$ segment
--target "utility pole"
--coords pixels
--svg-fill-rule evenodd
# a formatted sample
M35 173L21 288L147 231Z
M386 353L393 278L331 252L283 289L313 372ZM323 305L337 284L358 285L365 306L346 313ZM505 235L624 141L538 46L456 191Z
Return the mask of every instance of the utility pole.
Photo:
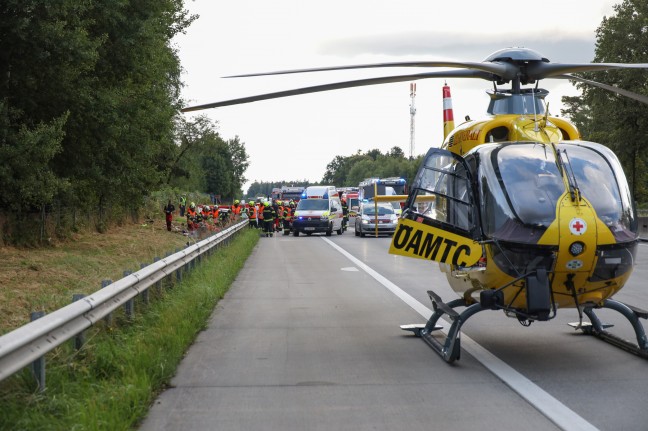
M411 100L410 109L410 151L409 158L413 159L415 144L415 118L416 110L415 105L416 87L416 83L410 83L410 96Z

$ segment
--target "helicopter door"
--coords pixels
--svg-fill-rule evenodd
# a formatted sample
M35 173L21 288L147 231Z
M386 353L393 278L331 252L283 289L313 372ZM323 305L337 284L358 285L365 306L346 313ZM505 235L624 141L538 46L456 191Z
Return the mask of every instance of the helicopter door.
M477 263L482 253L481 245L475 241L479 238L478 214L471 185L471 172L465 160L449 151L438 149L430 149L414 180L400 220L390 248L390 253L426 259L459 266L471 266Z

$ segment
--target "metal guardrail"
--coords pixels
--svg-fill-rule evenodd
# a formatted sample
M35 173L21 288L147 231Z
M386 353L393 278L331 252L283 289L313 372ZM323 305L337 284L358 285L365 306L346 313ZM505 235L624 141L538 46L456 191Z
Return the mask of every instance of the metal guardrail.
M146 292L149 287L187 266L203 254L232 236L249 223L245 220L163 259L157 261L107 286L96 292L14 330L0 337L0 382L42 357L48 352L79 334L137 296Z

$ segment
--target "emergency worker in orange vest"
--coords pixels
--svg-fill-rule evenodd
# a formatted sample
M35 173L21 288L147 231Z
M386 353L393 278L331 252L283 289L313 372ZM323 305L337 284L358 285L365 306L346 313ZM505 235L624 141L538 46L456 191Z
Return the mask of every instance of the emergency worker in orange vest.
M241 210L241 208L239 200L234 200L234 204L231 207L231 220L233 221L239 218Z
M189 231L191 231L195 229L195 225L194 225L197 213L196 212L196 207L194 202L192 202L187 210L187 227Z
M205 223L208 228L210 224L210 222L212 212L211 207L208 205L206 205L202 207L202 216Z
M275 212L274 230L278 232L279 232L281 228L280 223L280 219L282 215L282 201L280 200L275 200L272 206Z
M283 220L282 220L284 236L285 235L290 233L291 226L292 212L290 207L288 203L284 203L283 208Z
M249 228L258 228L257 217L257 209L253 203L249 202L248 204L249 224Z

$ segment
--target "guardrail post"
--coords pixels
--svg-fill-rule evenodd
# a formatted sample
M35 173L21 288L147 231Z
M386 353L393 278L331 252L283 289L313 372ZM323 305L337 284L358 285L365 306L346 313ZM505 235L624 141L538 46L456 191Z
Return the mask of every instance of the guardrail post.
M155 285L156 291L159 297L161 294L161 290L162 292L161 285L162 287L162 282L161 280L155 283ZM160 261L160 259L159 257L155 257L153 261L154 263Z
M109 327L112 326L112 321L113 323L112 317L113 317L112 313L110 313L104 317L105 324L109 326ZM107 279L103 279L101 283L101 287L102 289L106 287L112 283L112 280Z
M176 271L176 278L178 283L181 283L182 279L182 267L179 267ZM176 249L176 253L179 253L180 251L180 249Z
M144 304L148 305L150 303L149 296L149 290L147 287L142 293L142 299L144 303ZM141 269L145 268L148 265L145 263L141 263L140 266Z
M131 298L124 304L125 313L128 320L132 320L134 316L134 300L135 299ZM123 276L126 277L132 274L132 272L127 270L123 272Z
M46 369L45 358L46 357L42 356L31 363L31 369L36 380L38 385L38 391L42 393L45 389L46 381ZM40 318L45 316L45 311L37 311L30 314L31 321L34 321Z
M195 265L195 259L191 259L188 265L186 265L187 267L187 271L190 271L194 269ZM189 248L189 244L186 244L188 245L184 248Z
M85 343L85 335L84 331L82 331L75 335L74 340L74 347L76 350L80 350L83 346ZM84 298L86 296L82 294L73 294L72 302L75 302Z
M166 276L165 278L165 282L161 285L163 285L163 287L167 287L172 288L174 283L174 275L175 274L171 273ZM165 254L165 258L167 258L173 254L173 253L174 252L170 251L166 253Z

